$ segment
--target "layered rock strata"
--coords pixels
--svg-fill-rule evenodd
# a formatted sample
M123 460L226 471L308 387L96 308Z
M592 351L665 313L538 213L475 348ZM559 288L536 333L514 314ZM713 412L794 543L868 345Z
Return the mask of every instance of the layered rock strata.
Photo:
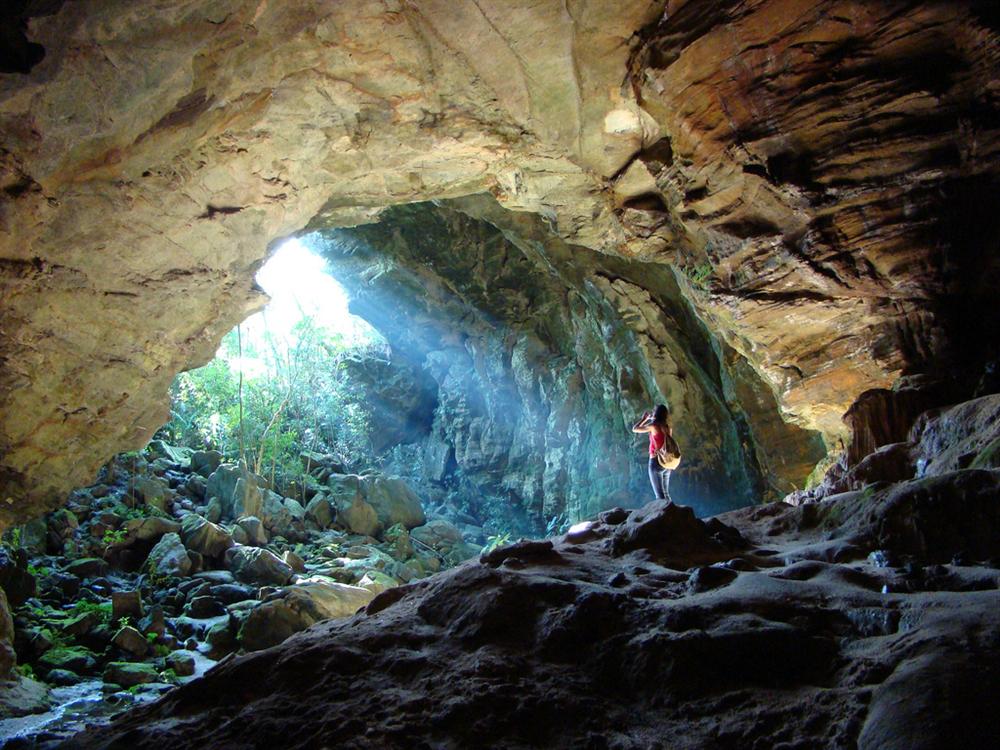
M0 328L0 524L56 506L69 488L87 483L111 453L144 443L164 418L167 386L177 371L207 360L224 331L264 301L251 281L271 242L319 219L332 226L373 220L385 205L491 191L506 208L539 213L572 244L687 268L691 294L720 335L762 376L786 414L832 438L846 435L840 416L859 393L934 363L971 369L997 339L995 306L986 303L997 282L998 17L990 0L950 3L910 0L877 3L782 0L647 3L479 2L264 2L239 0L153 5L114 0L43 4L11 14L13 47L0 76L0 277L5 297Z

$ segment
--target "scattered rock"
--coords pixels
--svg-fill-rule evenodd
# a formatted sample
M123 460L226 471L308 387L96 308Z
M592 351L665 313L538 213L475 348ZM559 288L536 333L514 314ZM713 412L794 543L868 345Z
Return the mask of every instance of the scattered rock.
M65 567L66 572L80 579L97 577L105 575L108 570L108 563L102 559L96 558L81 558L68 563Z
M233 545L234 541L230 534L221 527L209 521L202 517L192 513L184 517L180 534L184 544L188 549L210 558L221 558L225 551Z
M190 461L191 470L204 477L207 478L221 465L223 458L222 454L217 451L212 450L208 451L195 451L191 454Z
M284 585L290 580L294 572L292 568L268 550L244 546L235 546L227 550L225 557L226 565L237 579L249 583Z
M294 633L303 630L321 620L350 616L370 602L374 595L371 591L359 587L349 586L326 580L307 579L299 584L283 588L251 612L239 635L244 648L250 651L263 649L278 644Z
M138 658L144 657L149 652L149 644L146 638L136 628L129 626L125 626L118 630L112 640L113 644L120 649Z
M117 684L124 688L128 688L138 685L156 682L160 679L160 675L153 665L146 663L112 662L105 667L103 675L104 681Z
M141 593L138 589L131 591L116 591L111 594L112 612L112 621L117 622L124 617L132 618L136 623L143 617L143 611Z
M191 572L192 562L182 542L179 533L168 533L163 536L151 550L145 563L146 569L155 575L166 576L186 576Z
M196 665L194 657L188 651L176 650L166 656L165 661L167 668L172 669L179 677L190 676L196 672Z

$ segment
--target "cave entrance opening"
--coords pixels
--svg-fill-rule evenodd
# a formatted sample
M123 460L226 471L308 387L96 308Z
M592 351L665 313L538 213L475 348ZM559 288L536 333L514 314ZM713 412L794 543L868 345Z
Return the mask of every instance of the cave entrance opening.
M315 493L316 464L361 470L369 468L365 459L372 454L372 422L370 410L351 386L347 363L353 360L382 360L389 356L386 339L360 317L350 314L346 291L328 271L327 262L294 237L282 242L256 276L256 283L271 297L265 308L242 322L224 337L214 359L202 367L177 375L171 390L171 419L156 435L168 443L190 449L219 451L225 461L243 461L249 470L265 480L269 488L305 506Z

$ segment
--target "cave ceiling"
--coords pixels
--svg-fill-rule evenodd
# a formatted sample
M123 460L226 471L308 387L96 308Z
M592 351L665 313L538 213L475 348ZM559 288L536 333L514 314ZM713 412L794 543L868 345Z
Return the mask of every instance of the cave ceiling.
M267 301L252 279L276 241L310 226L345 227L376 221L387 205L489 193L507 210L534 213L570 245L682 269L688 296L706 323L768 383L786 419L823 433L831 446L846 432L841 416L861 391L890 385L902 372L973 364L996 350L996 305L985 304L997 279L997 211L1000 136L997 15L992 2L761 0L698 2L435 1L404 2L229 0L147 3L78 0L3 21L24 29L26 47L4 54L27 71L0 73L0 358L0 525L57 505L68 487L87 482L111 453L142 444L167 417L167 389L176 372L207 361L224 333Z

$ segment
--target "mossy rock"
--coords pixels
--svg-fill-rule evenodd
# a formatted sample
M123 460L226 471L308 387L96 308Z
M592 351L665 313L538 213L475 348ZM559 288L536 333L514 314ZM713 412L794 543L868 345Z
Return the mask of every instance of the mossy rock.
M93 652L83 646L57 646L45 652L39 659L39 663L51 669L57 669L68 670L78 674L84 674L93 673L97 667L97 660Z
M124 688L128 688L138 685L157 682L161 679L158 671L153 665L145 663L111 662L105 668L103 676L104 681L117 684Z
M991 469L1000 468L1000 438L997 438L986 445L979 453L970 465L970 468L977 469Z

